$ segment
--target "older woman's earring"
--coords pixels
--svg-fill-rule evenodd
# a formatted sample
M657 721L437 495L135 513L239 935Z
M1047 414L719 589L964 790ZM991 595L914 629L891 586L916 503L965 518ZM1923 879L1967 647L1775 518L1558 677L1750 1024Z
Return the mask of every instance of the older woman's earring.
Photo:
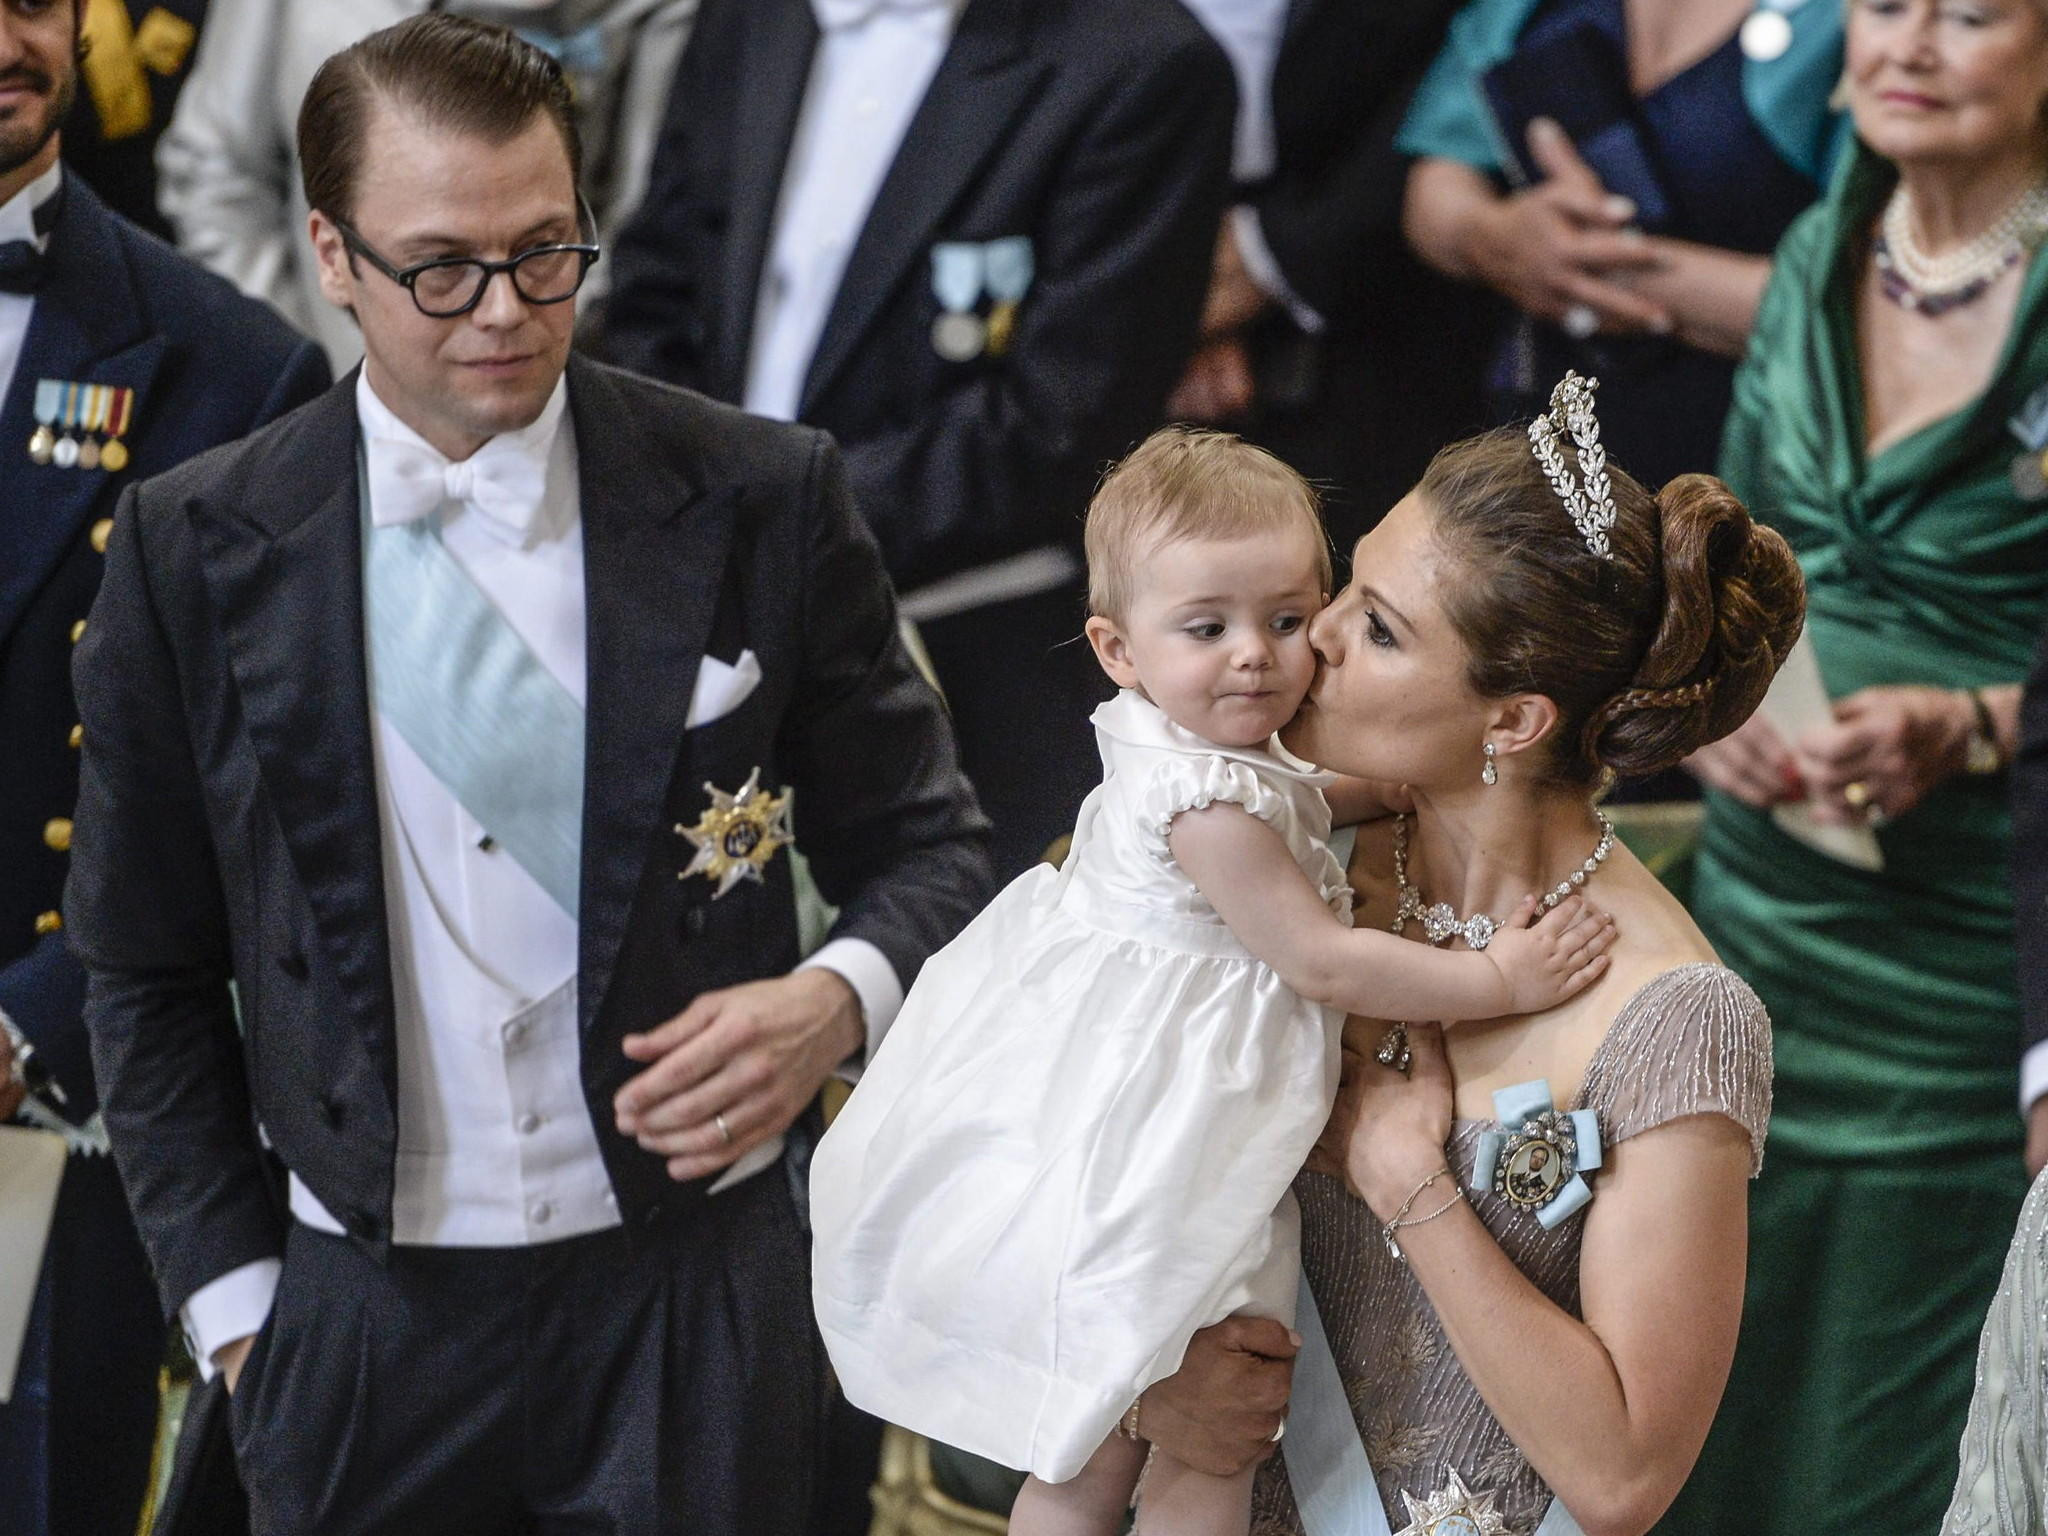
M1494 786L1498 780L1498 773L1495 761L1496 747L1490 741L1483 746L1485 760L1481 774L1482 782L1488 786Z

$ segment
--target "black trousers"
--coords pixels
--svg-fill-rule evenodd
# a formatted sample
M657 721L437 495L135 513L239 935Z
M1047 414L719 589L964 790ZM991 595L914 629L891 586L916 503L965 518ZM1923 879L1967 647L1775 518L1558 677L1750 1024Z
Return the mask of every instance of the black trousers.
M348 1240L294 1226L275 1304L232 1398L233 1433L256 1536L585 1536L808 1536L827 1379L810 1309L808 1249L788 1177L774 1168L629 1242L618 1229L537 1247L505 1249L397 1248L382 1266Z
M1081 800L1101 779L1101 762L1088 716L1115 692L1085 638L1086 601L1080 582L1050 591L986 606L918 625L951 712L962 765L993 825L992 853L999 878L1010 879L1041 859L1050 843L1072 831Z

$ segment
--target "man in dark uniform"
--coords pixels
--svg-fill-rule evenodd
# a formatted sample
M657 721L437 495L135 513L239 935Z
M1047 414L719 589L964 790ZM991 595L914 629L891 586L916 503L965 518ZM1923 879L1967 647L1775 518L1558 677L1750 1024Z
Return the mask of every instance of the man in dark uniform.
M78 92L82 0L0 0L0 786L0 1012L65 1094L62 1114L88 1128L97 1104L81 1011L84 977L65 948L61 912L81 741L68 667L96 591L115 498L125 485L247 431L316 393L326 383L325 359L267 311L113 214L83 182L60 167L58 129ZM12 1401L0 1407L0 1534L124 1536L133 1531L149 1462L164 1321L110 1161L88 1150L95 1133L82 1129L63 1184ZM18 1053L0 1028L0 1112L16 1110Z

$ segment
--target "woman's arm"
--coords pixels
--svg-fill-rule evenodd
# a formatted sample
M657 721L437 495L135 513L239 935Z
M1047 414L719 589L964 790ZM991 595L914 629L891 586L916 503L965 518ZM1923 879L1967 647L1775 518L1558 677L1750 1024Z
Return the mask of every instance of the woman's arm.
M1330 912L1275 830L1233 803L1221 802L1176 816L1167 839L1171 853L1240 942L1301 996L1352 1013L1391 1017L1475 1019L1542 1010L1583 989L1603 972L1613 935L1612 921L1575 898L1560 904L1533 927L1524 926L1534 909L1530 901L1483 952L1441 950L1377 930L1348 928Z
M1587 1215L1580 1261L1583 1322L1549 1300L1520 1272L1467 1204L1400 1234L1402 1247L1461 1364L1492 1413L1589 1536L1640 1536L1659 1518L1691 1471L1720 1400L1739 1330L1746 1260L1746 1192L1750 1152L1746 1132L1724 1117L1697 1114L1610 1147ZM1347 1053L1346 1092L1332 1127L1356 1126L1344 1140L1346 1180L1384 1221L1416 1185L1443 1164L1452 1090L1439 1030L1418 1026L1409 1030L1413 1061L1409 1079Z

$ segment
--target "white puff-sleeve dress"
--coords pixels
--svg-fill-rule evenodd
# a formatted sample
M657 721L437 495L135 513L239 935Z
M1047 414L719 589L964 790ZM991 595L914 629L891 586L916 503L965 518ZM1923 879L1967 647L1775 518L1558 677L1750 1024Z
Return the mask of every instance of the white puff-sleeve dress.
M1300 997L1242 946L1171 857L1166 834L1180 811L1230 801L1274 827L1335 915L1351 920L1344 871L1328 849L1327 777L1279 747L1224 749L1183 730L1128 690L1093 715L1106 776L1082 807L1066 864L1022 875L925 968L851 1098L816 1150L811 1170L815 1308L830 1356L850 1401L876 1415L1052 1482L1075 1475L1141 1389L1176 1370L1192 1333L1237 1312L1292 1319L1298 1272L1298 1217L1289 1188L1325 1122L1338 1080L1341 1014Z

